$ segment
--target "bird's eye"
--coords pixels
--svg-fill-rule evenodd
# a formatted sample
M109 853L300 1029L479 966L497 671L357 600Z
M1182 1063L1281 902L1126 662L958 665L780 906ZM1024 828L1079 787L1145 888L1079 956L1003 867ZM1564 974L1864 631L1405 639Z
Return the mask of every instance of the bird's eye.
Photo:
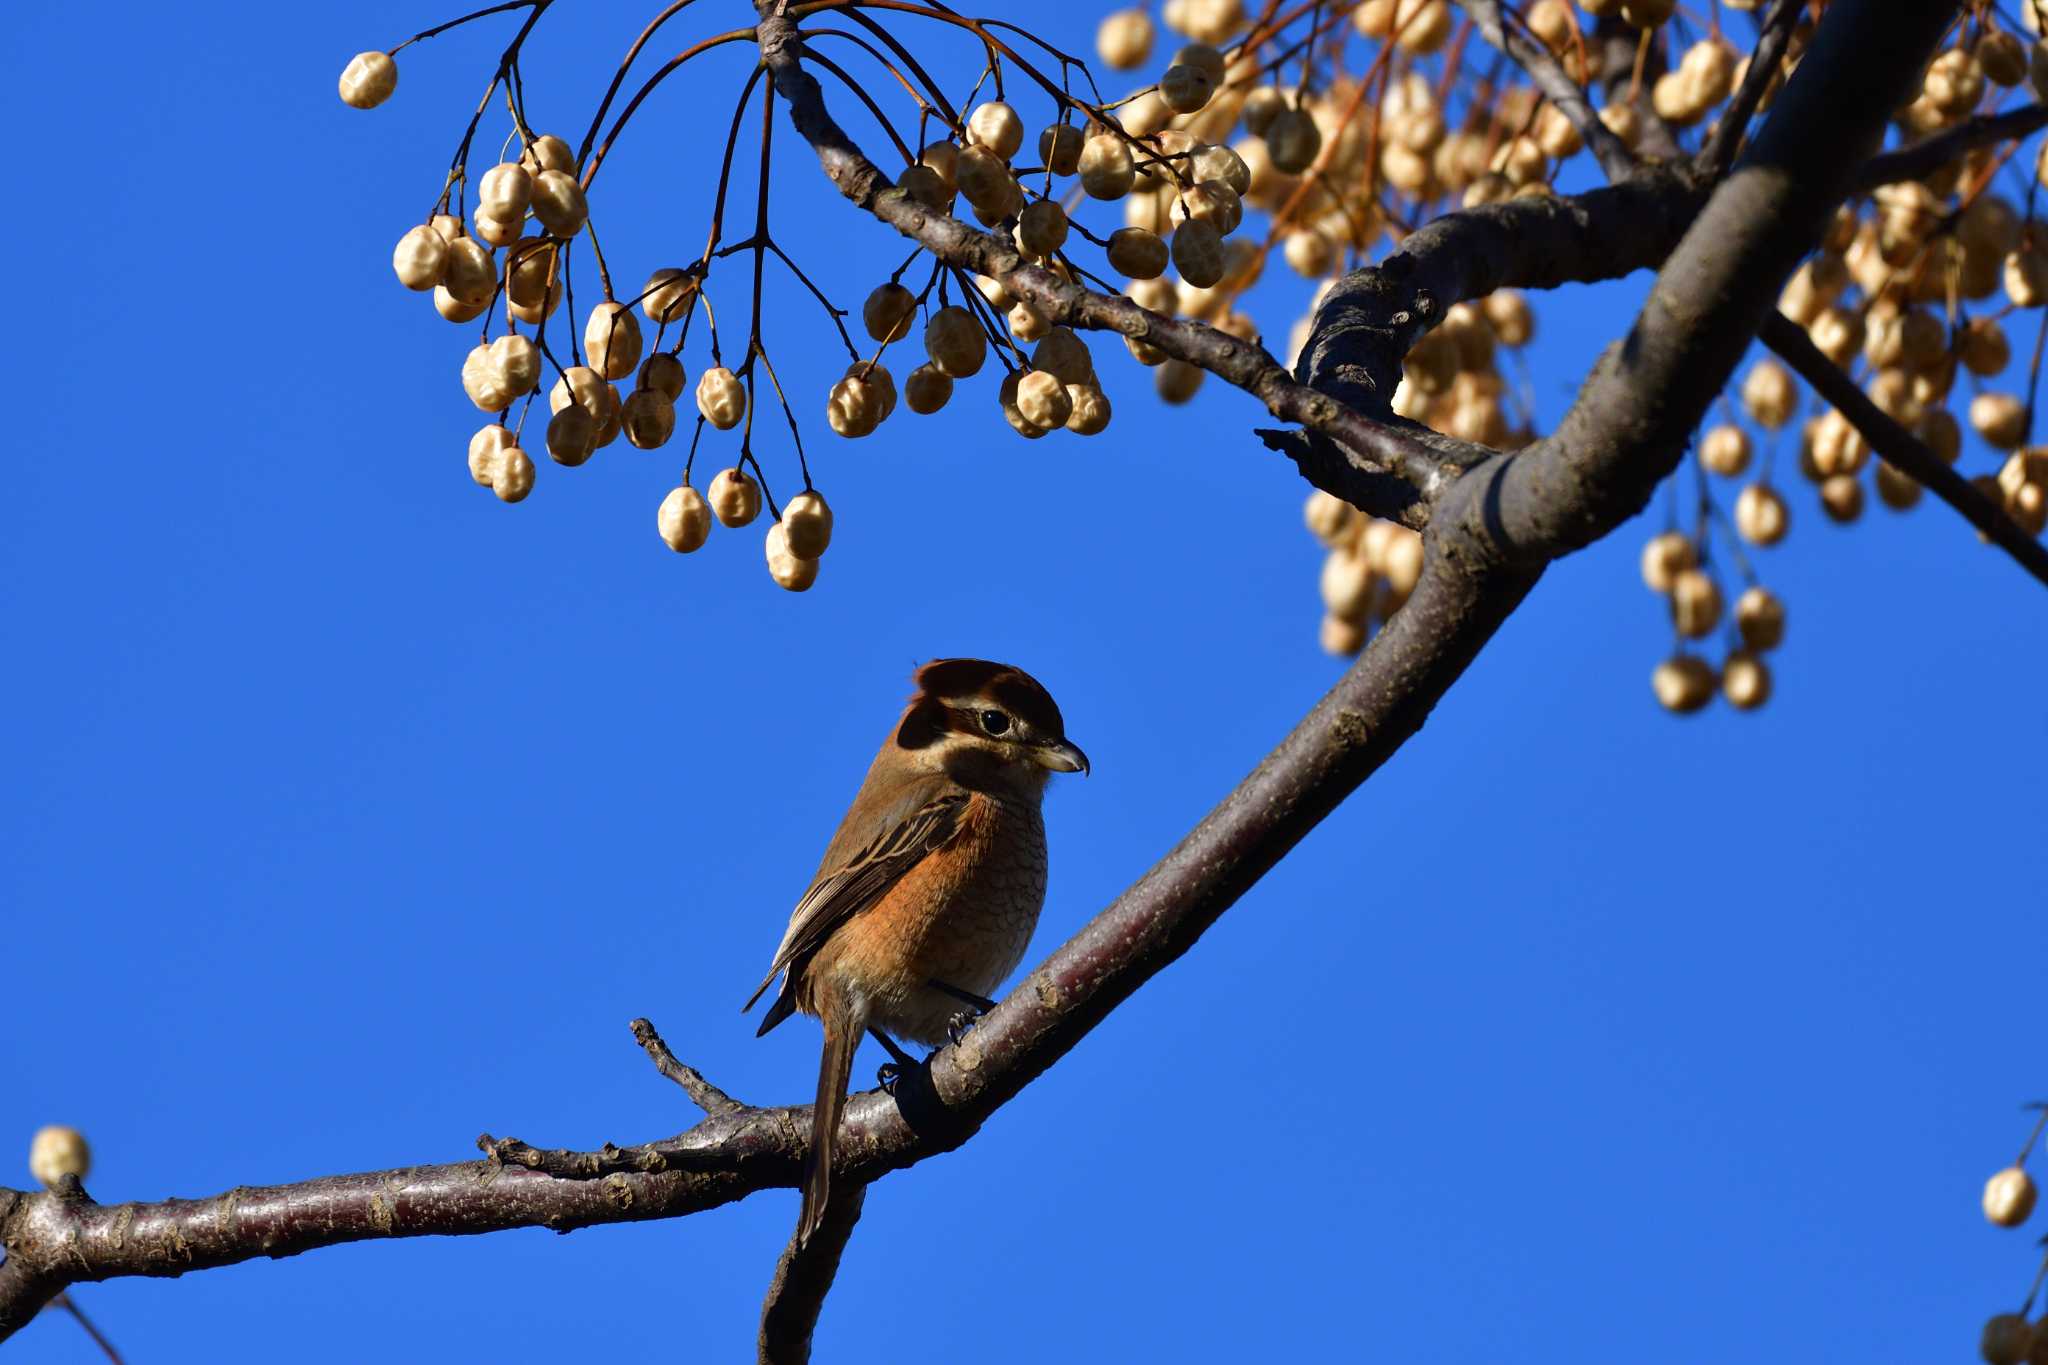
M1010 721L1006 714L998 710L990 709L980 712L980 721L987 734L994 735L1001 735L1009 729Z

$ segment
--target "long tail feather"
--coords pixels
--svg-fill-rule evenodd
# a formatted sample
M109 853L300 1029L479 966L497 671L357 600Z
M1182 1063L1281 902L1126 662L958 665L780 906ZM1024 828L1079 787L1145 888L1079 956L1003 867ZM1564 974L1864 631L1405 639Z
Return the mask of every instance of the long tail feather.
M864 1021L850 1016L854 1013L842 1007L823 1011L824 1039L817 1096L814 1105L812 1135L798 1227L799 1242L807 1242L820 1224L829 1195L834 1138L845 1104L855 1051L865 1028Z

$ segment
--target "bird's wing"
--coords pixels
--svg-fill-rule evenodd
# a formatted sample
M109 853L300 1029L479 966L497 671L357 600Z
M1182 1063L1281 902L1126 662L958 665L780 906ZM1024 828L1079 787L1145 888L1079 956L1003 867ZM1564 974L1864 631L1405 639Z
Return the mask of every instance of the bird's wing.
M971 795L953 788L920 803L839 866L830 858L795 909L766 977L742 1009L750 1009L780 972L812 955L840 925L877 904L906 873L929 854L946 845L959 833Z

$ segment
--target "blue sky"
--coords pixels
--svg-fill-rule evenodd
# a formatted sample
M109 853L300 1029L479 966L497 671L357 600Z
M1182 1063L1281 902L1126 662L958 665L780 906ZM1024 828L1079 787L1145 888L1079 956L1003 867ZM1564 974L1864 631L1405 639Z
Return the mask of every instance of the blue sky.
M681 559L656 540L652 515L682 455L612 446L508 509L468 482L462 451L479 420L456 383L468 338L391 280L389 246L424 210L507 28L483 23L404 54L396 100L366 116L334 99L343 61L447 15L385 0L352 6L32 7L10 20L0 111L35 151L5 227L14 311L0 343L15 381L0 594L15 663L0 679L9 1027L0 1038L0 1149L58 1121L92 1138L98 1198L153 1198L470 1155L479 1130L574 1147L661 1137L692 1117L633 1047L625 1022L648 1014L680 1053L742 1099L796 1103L812 1093L817 1034L804 1020L759 1041L739 1011L920 660L963 652L1016 660L1049 684L1096 771L1051 793L1052 888L1033 956L1051 949L1167 849L1339 674L1316 646L1318 552L1298 521L1304 485L1247 434L1264 414L1220 387L1183 410L1159 406L1144 374L1097 347L1117 416L1105 437L1022 443L1000 425L989 384L848 444L815 421L837 343L792 290L770 291L771 337L839 527L817 588L793 597L767 581L755 527ZM1336 1358L1618 1360L1960 1357L1986 1313L2016 1305L2034 1265L2024 1238L1983 1224L1976 1191L2025 1133L2020 1102L2043 1096L2037 974L2048 944L2039 861L2048 600L1937 504L1836 529L1799 487L1791 540L1759 561L1792 619L1769 708L1672 719L1646 686L1668 629L1634 562L1661 509L1555 569L1414 741L1195 947L956 1153L878 1184L819 1332L823 1361L1087 1359ZM171 1280L81 1286L78 1297L134 1362L242 1359L744 1359L767 1277L796 1212L793 1190L670 1224L351 1246ZM606 250L627 278L696 253L739 62L713 63L652 101L597 186ZM854 302L902 259L897 239L850 216L795 154L776 183L778 232L837 299ZM574 135L637 20L562 5L526 74L535 121ZM1641 294L1640 278L1541 306L1530 379L1547 421ZM11 1361L96 1359L72 1323L46 1319L9 1344ZM1253 313L1281 338L1307 287L1277 280ZM1063 0L1032 12L1081 47L1097 11ZM783 494L794 465L771 425L763 448ZM748 22L730 6L693 21L692 34Z

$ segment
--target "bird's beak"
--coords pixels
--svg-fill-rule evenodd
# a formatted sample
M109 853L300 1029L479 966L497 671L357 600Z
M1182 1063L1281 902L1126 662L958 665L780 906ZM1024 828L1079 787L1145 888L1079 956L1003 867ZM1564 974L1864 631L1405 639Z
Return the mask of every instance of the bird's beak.
M1077 746L1064 740L1059 740L1040 745L1033 750L1033 756L1039 764L1053 771L1090 773L1090 766L1086 754Z

